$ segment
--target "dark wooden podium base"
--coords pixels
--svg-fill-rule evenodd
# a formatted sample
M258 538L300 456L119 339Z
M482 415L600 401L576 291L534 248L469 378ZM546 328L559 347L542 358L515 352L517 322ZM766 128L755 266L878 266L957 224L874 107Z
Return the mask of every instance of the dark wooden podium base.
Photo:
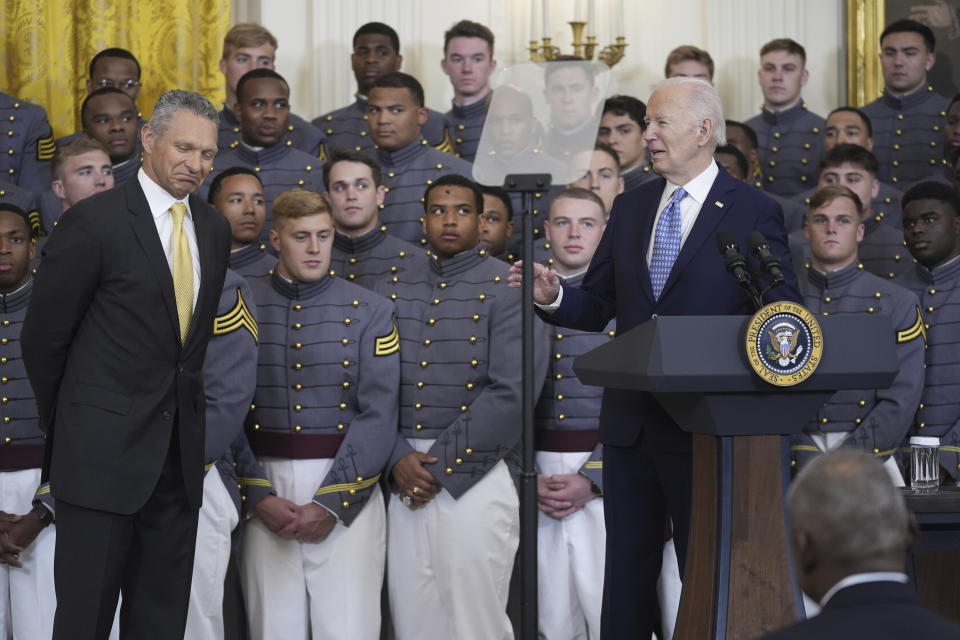
M784 490L789 479L785 438L773 435L719 437L710 435L693 434L693 487L691 532L678 621L674 638L678 640L747 640L796 622L802 611L802 600L793 578L784 512Z

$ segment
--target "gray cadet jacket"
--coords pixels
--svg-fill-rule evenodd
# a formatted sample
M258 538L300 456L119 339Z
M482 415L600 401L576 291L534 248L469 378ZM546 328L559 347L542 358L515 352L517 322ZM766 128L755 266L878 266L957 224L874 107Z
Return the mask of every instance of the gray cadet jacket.
M446 122L456 155L468 162L473 162L477 152L490 100L493 95L492 91L484 98L464 107L453 104L451 110L445 114Z
M807 110L807 106L801 99L800 103L783 111L773 112L763 109L759 114L745 122L757 133L759 158L764 177L764 190L783 196L792 196L816 184L819 172L819 161L823 154L823 134L825 119Z
M0 148L0 177L30 191L38 198L49 188L52 180L51 176L50 163L56 150L56 146L45 108L0 92L0 120L4 125L2 130L4 143Z
M360 236L352 238L344 234L337 232L334 237L331 261L331 273L373 291L376 284L390 275L398 275L401 279L405 279L405 272L413 265L419 262L425 262L429 259L424 249L390 235L384 224Z
M367 100L365 96L358 95L354 103L328 113L313 120L312 125L320 130L327 138L324 147L327 154L337 148L358 151L369 151L375 148L369 129L367 114ZM422 134L431 146L448 153L454 153L454 148L448 131L444 114L428 108L428 121L422 126Z
M943 128L949 101L928 86L906 96L895 97L886 93L861 109L871 118L875 154L879 163L878 179L904 190L915 182L937 175L943 176Z
M278 262L275 255L269 252L266 244L262 242L254 242L244 247L231 251L228 264L229 268L245 278L270 275Z
M0 437L2 441L0 448L0 472L40 468L44 463L45 437L39 426L39 417L36 400L22 361L20 335L33 287L33 279L31 278L15 292L0 295L0 395L0 418ZM44 480L36 491L35 498L52 507L54 503L48 482Z
M892 327L891 342L895 342L899 370L890 388L883 389L838 391L818 410L817 414L793 440L792 452L794 465L802 466L819 452L809 435L818 433L851 432L843 445L861 449L883 459L896 453L906 437L923 388L924 371L923 362L925 346L922 318L916 295L900 286L866 272L854 263L835 272L824 274L812 268L800 273L799 283L806 307L815 315L880 314L889 316Z
M208 472L215 465L239 513L241 513L241 498L231 449L242 446L236 439L244 437L243 426L254 392L256 383L258 326L256 318L256 310L250 287L242 276L228 268L203 366L204 388L206 403L205 461Z
M551 337L551 351L549 355L547 374L542 393L536 407L537 450L566 452L591 451L591 455L579 471L602 491L603 445L599 441L598 427L603 388L582 385L573 370L574 359L612 340L616 335L615 320L611 320L604 332L594 333L558 327L552 327L556 332ZM564 280L564 286L579 287L583 278L582 274Z
M348 527L370 498L393 448L396 435L400 363L398 352L400 347L393 303L357 285L329 276L313 283L293 283L278 274L250 279L260 322L260 341L256 391L246 430L253 452L260 456L309 459L334 458L333 466L315 492L314 501L334 513Z
M954 481L960 481L960 370L960 257L931 271L918 263L915 270L904 283L920 298L926 324L925 383L910 435L930 436L941 438L940 457L942 467L947 470Z
M406 438L436 439L428 453L438 458L437 464L427 467L440 483L454 498L459 498L501 460L511 454L507 464L515 464L513 457L521 435L521 291L507 287L508 266L477 247L440 262L433 258L406 271L403 278L395 275L378 284L376 290L396 302L401 341L400 433L386 467L389 472L400 459L413 451ZM547 351L546 327L538 321L534 323L537 369L535 391L540 394Z

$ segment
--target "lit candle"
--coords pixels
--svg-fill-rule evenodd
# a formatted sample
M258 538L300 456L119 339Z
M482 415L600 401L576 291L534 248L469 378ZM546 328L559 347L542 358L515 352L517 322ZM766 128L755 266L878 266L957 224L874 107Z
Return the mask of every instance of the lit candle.
M595 23L595 0L588 0L588 18L586 36L596 36Z
M542 9L543 37L548 39L550 36L549 4L549 0L542 0Z
M624 0L618 0L618 22L617 26L619 29L619 36L621 37L625 35L624 31L625 25L625 15Z
M536 33L536 0L530 0L530 12L529 16L530 32L530 40L533 41L537 40Z
M581 0L573 0L574 4L574 21L582 21L582 5Z

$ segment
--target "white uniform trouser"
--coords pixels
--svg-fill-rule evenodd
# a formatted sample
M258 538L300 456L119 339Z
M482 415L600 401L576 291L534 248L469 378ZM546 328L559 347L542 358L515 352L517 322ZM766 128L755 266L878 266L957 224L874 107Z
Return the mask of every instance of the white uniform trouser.
M538 524L538 589L539 633L542 640L595 640L599 638L605 554L605 528L602 499L593 499L583 509L561 520L554 519L540 512ZM658 588L664 635L671 639L675 626L682 586L673 539L664 544L662 567ZM535 455L539 471L546 475L577 473L590 456L590 452L563 453L538 451Z
M52 637L56 600L54 576L54 557L56 537L56 526L52 525L42 529L32 544L20 554L21 569L0 564L0 637L18 640L46 639ZM41 469L0 472L0 510L12 514L27 514L32 508L32 502L40 482ZM119 606L119 600L109 640L119 640Z
M814 443L820 450L825 452L839 447L849 436L851 432L829 432L821 434L812 434L811 437ZM903 476L895 461L894 456L889 456L883 464L891 478L895 487L905 487L905 482Z
M323 543L313 544L283 539L271 532L258 517L251 519L246 526L240 569L252 639L378 640L380 631L380 598L383 581L386 537L384 504L379 486L375 486L372 495L349 527L338 522ZM333 463L333 459L294 460L264 457L261 461L278 495L302 506L311 501Z
M402 505L396 495L390 497L388 509L388 581L391 615L397 640L501 640L513 638L512 626L506 612L510 578L519 542L519 501L516 489L504 462L500 461L458 500L443 490L422 508L412 510ZM426 452L434 441L410 439L410 445L420 452Z
M199 515L196 547L186 628L184 640L222 640L224 636L223 605L224 583L231 554L231 533L238 523L239 517L234 503L217 469L214 465L206 472L203 491L203 502Z
M33 543L20 554L21 569L0 564L0 632L3 638L13 637L17 640L31 640L51 637L56 603L53 566L54 562L55 526L48 526L41 531ZM27 514L32 508L32 501L40 481L40 469L0 472L0 509L11 514Z

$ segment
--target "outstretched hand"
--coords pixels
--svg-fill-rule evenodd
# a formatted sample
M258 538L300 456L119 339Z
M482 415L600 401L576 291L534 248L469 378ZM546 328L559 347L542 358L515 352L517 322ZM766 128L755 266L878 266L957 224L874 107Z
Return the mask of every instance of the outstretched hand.
M533 301L542 305L552 304L557 298L560 292L560 282L559 277L554 270L546 267L534 261L533 266ZM509 269L508 284L511 288L518 288L522 286L522 276L523 260L515 262Z

